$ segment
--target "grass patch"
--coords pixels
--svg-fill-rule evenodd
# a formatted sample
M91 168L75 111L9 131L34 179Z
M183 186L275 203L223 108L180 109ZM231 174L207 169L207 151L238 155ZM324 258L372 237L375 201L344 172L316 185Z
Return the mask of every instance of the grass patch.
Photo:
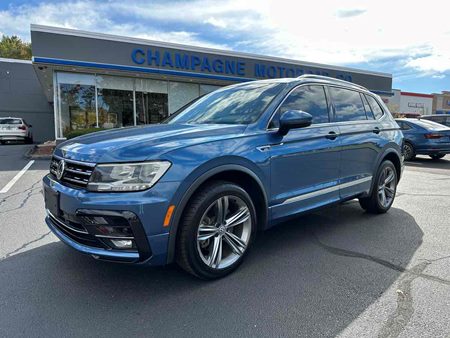
M69 132L65 134L66 139L71 139L80 136L104 130L108 130L107 129L101 128L88 128L84 129L80 129L74 130Z

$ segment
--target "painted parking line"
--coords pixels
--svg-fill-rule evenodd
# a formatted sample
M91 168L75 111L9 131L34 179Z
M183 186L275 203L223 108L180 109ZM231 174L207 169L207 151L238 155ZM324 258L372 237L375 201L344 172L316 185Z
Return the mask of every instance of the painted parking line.
M29 161L25 167L19 172L4 186L2 190L0 190L0 194L8 192L11 188L25 173L33 164L36 161L32 160L30 161Z

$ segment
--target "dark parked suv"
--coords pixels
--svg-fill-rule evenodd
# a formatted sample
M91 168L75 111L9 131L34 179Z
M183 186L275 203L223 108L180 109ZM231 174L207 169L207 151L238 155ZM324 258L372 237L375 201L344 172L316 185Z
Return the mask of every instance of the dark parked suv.
M62 241L77 250L102 260L158 265L176 262L185 270L201 278L210 279L226 275L239 266L258 232L294 216L323 206L356 198L367 212L384 213L392 206L402 170L402 133L386 107L378 97L361 86L327 77L302 76L295 79L279 79L250 82L222 88L196 100L161 124L104 131L76 138L60 144L55 150L49 174L43 179L48 226Z

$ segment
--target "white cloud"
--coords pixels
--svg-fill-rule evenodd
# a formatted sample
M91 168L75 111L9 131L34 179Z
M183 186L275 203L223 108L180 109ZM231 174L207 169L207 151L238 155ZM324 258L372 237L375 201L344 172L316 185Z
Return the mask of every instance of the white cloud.
M237 0L214 1L210 0L196 0L183 3L162 1L142 4L137 2L112 0L106 2L90 0L75 0L70 2L42 3L35 5L10 6L7 10L0 11L0 30L8 34L17 34L29 40L29 23L36 23L131 36L218 48L231 48L242 51L279 56L314 62L344 65L365 62L375 64L389 58L401 60L396 65L411 69L423 74L439 74L450 70L450 23L445 10L436 10L442 7L442 1L430 0L425 4L411 2L386 0L371 1L365 0L319 0L306 3L283 0L262 1L254 0L245 1ZM162 21L168 23L161 27L153 23ZM392 68L392 72L402 72ZM217 38L211 37L213 31Z
M123 2L98 2L90 0L79 0L68 3L64 2L54 3L41 3L37 5L24 5L16 7L11 6L8 10L0 11L0 30L9 35L18 35L28 42L30 39L30 24L38 24L83 30L136 37L154 40L173 42L206 47L223 49L230 48L225 44L215 43L204 40L197 33L180 30L173 30L169 31L156 28L146 24L145 20L138 20L130 19L120 23L116 22L113 17L123 15ZM164 18L163 12L160 18Z
M224 20L215 18L213 17L211 17L207 19L206 18L205 23L206 23L219 28L223 28L223 29L227 28L227 24Z
M357 9L353 8L355 9L340 9L336 11L336 16L341 18L345 18L357 16L364 14L367 11L364 9Z

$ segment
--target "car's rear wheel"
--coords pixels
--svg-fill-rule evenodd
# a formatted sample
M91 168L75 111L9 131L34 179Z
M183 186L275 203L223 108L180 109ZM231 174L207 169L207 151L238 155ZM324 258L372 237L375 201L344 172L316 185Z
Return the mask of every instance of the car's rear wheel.
M431 159L436 160L441 159L446 155L444 154L433 154L429 155L431 157Z
M230 273L238 267L247 253L255 233L256 227L256 212L251 198L246 191L236 184L224 181L214 181L206 186L193 197L185 210L180 225L181 229L177 237L177 246L176 250L177 262L184 270L202 279L213 279L222 277Z
M387 212L393 204L395 198L397 183L398 182L397 173L394 165L390 160L385 160L380 166L376 175L371 194L367 197L361 198L359 200L361 207L368 212L378 214Z
M403 150L404 160L407 161L413 160L416 156L416 154L414 148L412 144L408 142L405 142L403 146Z

